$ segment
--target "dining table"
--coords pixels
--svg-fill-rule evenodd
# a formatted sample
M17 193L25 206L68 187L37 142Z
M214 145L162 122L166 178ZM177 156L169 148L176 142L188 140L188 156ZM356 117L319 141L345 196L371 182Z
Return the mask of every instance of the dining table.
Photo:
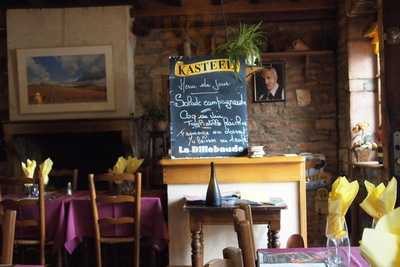
M258 254L262 253L266 253L274 255L282 254L280 255L289 254L287 255L293 254L308 253L316 255L319 255L322 259L322 257L326 257L326 248L322 247L313 247L309 248L277 248L259 249L257 250ZM350 250L350 266L348 267L368 267L370 266L366 260L361 256L359 247L351 247ZM272 265L264 264L260 261L259 267L265 267L270 266Z
M72 253L81 241L85 238L94 236L94 226L90 203L90 198L88 192L76 192L68 198L68 208L66 216L66 228L64 246L69 253ZM144 237L148 238L157 246L164 248L168 239L167 228L162 209L160 198L156 197L141 197L141 226L140 230L142 239ZM125 207L121 205L106 205L99 207L99 217L101 218L106 215L117 214L121 214L127 211ZM114 228L107 234L114 235L126 235L130 231L123 226L117 227L110 226Z
M88 191L75 191L71 196L65 193L55 192L46 192L45 202L46 214L46 241L54 241L53 251L55 252L61 248L65 248L68 253L72 254L79 244L86 238L94 237L94 227L90 201L90 196ZM168 238L167 227L162 208L160 197L141 197L141 237L149 239L154 245L160 249L166 248ZM115 214L121 214L126 212L126 207L119 205L98 206L100 219L103 215ZM33 218L38 218L39 214L37 206L25 206L17 211L17 216L22 219ZM119 226L109 231L109 234L124 235L128 234L129 230L123 226ZM11 199L22 198L26 198L26 196L6 195L3 198L3 205L7 207L7 201ZM16 228L16 237L26 237L35 233L17 230Z

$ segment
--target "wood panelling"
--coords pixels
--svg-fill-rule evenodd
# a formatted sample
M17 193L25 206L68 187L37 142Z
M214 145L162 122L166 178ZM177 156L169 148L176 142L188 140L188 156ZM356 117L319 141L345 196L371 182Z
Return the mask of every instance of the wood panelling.
M217 171L218 181L222 183L240 183L263 182L303 181L305 177L299 174L304 173L305 163L304 157L294 156L284 157L280 156L274 157L251 158L245 157L218 158L212 159L208 158L200 159L185 159L161 160L161 164L164 172L164 183L169 184L208 184L210 172L210 163L214 161Z
M300 156L272 156L270 157L253 158L245 157L217 158L185 159L165 159L160 161L163 168L164 183L170 185L207 184L210 176L210 163L214 162L216 170L216 174L220 183L285 183L298 182L298 207L294 208L298 209L300 230L306 244L307 244L307 227L306 204L305 167L305 158Z

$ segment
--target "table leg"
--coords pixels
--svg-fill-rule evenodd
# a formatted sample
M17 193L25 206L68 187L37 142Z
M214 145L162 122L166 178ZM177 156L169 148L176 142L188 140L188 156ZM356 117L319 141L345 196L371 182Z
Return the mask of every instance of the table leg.
M270 222L269 226L268 235L268 248L279 248L280 246L279 234L280 228L280 222Z
M200 223L191 221L191 236L192 240L191 242L192 254L191 258L192 260L192 267L203 267L203 239L202 224Z

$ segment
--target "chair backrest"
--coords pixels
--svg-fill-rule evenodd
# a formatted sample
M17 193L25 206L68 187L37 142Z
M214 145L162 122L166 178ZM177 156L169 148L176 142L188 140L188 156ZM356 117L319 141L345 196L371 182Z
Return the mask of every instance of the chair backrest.
M290 236L287 241L286 248L305 248L304 241L303 237L299 234L294 234Z
M141 198L141 173L131 174L126 173L115 175L111 173L100 174L99 175L89 174L89 184L91 201L92 213L94 220L95 240L97 243L102 242L106 242L102 237L100 225L110 225L133 224L133 233L132 238L135 243L134 248L134 266L139 266L139 252L140 230L140 220ZM100 218L99 213L98 206L110 204L122 204L124 203L132 204L134 211L131 216L123 215L125 216L116 218L117 217ZM121 184L125 182L134 183L134 189L129 192L124 191L123 194L117 195L101 194L97 194L95 184L99 181L103 181L112 184ZM117 242L124 240L123 238L116 237L113 239ZM112 237L107 236L107 240L113 244ZM97 260L101 262L101 255L97 255L98 259Z
M1 260L1 264L12 264L13 258L14 241L15 235L16 215L16 211L14 210L6 210L2 218L2 223L1 221L2 227L2 243Z
M243 259L243 263L244 267L256 267L256 253L254 243L252 226L246 218L246 212L242 209L238 208L233 210L234 227L237 234L238 241L239 247L242 251Z
M244 210L245 214L245 218L248 222L249 221L251 228L251 241L253 246L252 250L254 251L256 259L256 249L254 236L253 225L253 219L252 215L251 206L248 204L240 204L239 207L240 209Z
M223 255L224 259L217 259L209 261L205 266L206 267L243 267L242 253L240 248L230 247L224 248Z
M68 181L66 182L71 182L72 186L72 190L76 191L77 189L78 177L79 173L78 169L52 169L50 173L50 182L54 183L57 187L59 183L56 181L55 180L63 178L64 179L63 182Z
M43 265L45 264L45 245L46 241L45 212L45 192L44 188L43 177L38 176L37 180L38 186L38 198L19 198L7 199L7 207L20 211L30 206L36 206L39 210L39 214L38 218L27 218L22 219L17 216L16 221L16 229L29 228L37 228L38 237L21 238L17 235L15 238L15 244L26 245L38 244L40 248L40 264ZM33 183L35 179L28 178L22 177L24 178L2 178L0 181L0 185L2 189L5 187L19 187L23 188L24 185Z

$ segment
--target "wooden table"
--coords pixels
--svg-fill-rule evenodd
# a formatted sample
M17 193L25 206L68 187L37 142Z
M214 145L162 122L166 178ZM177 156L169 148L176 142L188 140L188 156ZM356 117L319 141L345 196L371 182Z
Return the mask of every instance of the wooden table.
M203 225L218 225L233 224L233 212L234 206L216 207L212 207L201 205L191 205L186 203L184 206L185 211L189 212L190 222L192 256L191 257L193 267L203 267L203 230L202 232ZM281 214L281 210L286 208L286 206L262 205L252 206L253 224L269 224L268 237L268 247L272 248L276 248L280 246L279 237Z

